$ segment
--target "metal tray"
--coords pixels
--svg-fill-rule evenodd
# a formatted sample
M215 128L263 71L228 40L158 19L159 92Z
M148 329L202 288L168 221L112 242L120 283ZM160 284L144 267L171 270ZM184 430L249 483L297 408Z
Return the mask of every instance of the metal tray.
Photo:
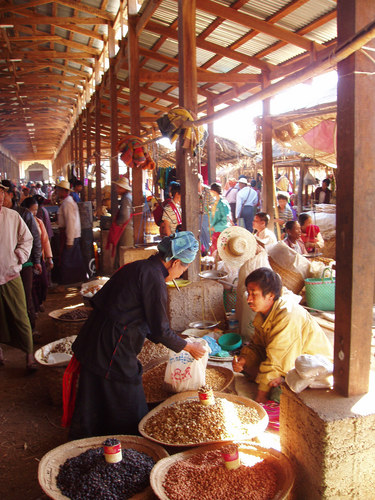
M199 274L200 277L205 279L218 280L227 278L228 274L228 273L222 271L212 270L204 270L206 271L201 271Z
M202 321L197 321L189 323L189 327L191 328L204 329L208 329L213 328L219 324L219 322L212 321L206 320L200 320Z

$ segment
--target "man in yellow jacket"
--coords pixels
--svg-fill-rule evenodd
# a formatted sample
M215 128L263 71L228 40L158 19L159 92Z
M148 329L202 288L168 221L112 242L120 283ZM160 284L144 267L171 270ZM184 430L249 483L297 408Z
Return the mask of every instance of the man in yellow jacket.
M290 369L294 368L296 358L303 354L320 354L332 360L333 354L332 346L316 320L301 306L292 301L281 296L282 284L279 275L270 269L265 267L254 270L246 279L245 284L247 288L249 306L257 314L253 322L255 333L248 346L244 346L239 357L233 359L233 371L238 372L244 372L253 380L258 383L257 402L262 403L267 402L269 390L280 385L282 378Z

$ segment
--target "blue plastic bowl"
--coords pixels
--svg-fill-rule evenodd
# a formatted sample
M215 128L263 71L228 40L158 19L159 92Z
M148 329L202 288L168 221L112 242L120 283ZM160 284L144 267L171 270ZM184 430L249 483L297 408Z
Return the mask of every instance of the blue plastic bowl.
M238 348L242 345L242 340L241 336L235 333L228 333L223 335L218 339L218 343L222 349L228 351L232 351Z

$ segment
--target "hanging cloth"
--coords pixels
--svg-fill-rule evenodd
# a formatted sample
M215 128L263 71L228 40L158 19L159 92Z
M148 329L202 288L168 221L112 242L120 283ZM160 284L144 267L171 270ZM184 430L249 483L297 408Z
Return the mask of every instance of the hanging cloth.
M67 427L70 425L74 410L76 397L77 384L81 366L79 361L73 355L70 362L65 371L63 377L63 414L61 422L62 427Z
M152 170L155 168L155 163L151 157L151 156L142 145L142 141L139 137L132 135L128 135L120 141L117 148L121 159L128 167L133 168L139 167L143 169Z
M183 142L182 147L185 149L190 149L191 152L197 153L198 147L203 147L205 141L207 137L207 134L203 126L184 126L186 122L193 122L195 118L193 113L183 108L179 107L172 110L157 120L159 129L163 136L168 137L172 144L180 134L183 138Z
M129 219L125 221L122 225L118 225L117 222L117 214L116 216L110 227L106 248L108 250L112 244L112 250L111 254L114 258L116 250L116 247L120 239L122 234L126 227L127 226L134 215L139 215L143 213L144 212L136 214L132 213L129 218Z

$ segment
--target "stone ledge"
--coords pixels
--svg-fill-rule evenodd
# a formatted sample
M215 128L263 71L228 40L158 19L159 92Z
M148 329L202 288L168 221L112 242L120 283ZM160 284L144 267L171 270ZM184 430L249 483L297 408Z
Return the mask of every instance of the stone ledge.
M280 434L281 448L291 461L296 474L296 481L291 498L304 500L327 499L333 500L357 498L367 500L374 498L375 480L373 469L375 458L375 424L374 395L373 391L365 395L346 399L331 390L306 390L299 394L294 393L285 385L282 396L280 410Z
M171 328L177 332L181 332L188 328L189 323L193 321L206 320L210 320L225 321L226 318L223 300L223 285L213 280L202 280L198 282L194 282L187 286L180 288L180 291L174 288L168 288L168 309L167 311L171 326Z

